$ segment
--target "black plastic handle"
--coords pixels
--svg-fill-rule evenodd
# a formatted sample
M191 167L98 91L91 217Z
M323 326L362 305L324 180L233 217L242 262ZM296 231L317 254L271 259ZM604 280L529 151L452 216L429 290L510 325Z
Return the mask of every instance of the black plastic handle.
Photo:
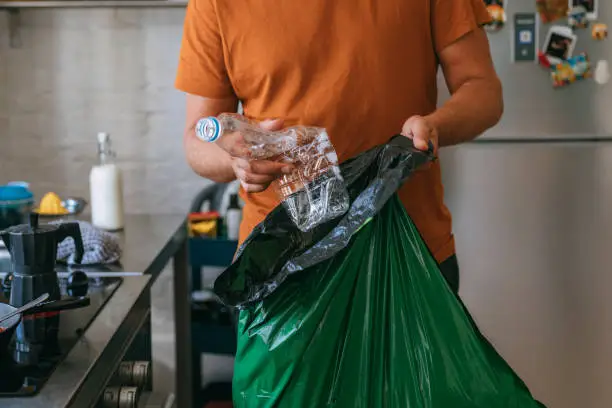
M85 296L86 297L69 297L58 300L45 302L27 311L22 315L29 315L48 312L56 312L69 310L81 308L89 306L91 302L89 297Z
M80 227L78 223L70 222L72 223L64 223L60 224L58 232L58 242L61 242L65 239L69 237L73 238L75 245L75 249L74 264L80 264L82 260L84 253L84 249Z
M34 230L38 229L39 225L39 216L38 212L34 211L32 211L29 216L29 225L32 230Z

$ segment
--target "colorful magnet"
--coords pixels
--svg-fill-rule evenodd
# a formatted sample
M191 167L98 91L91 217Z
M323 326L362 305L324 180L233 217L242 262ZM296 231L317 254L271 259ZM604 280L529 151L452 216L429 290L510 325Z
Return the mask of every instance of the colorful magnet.
M576 6L569 10L568 15L568 25L574 29L583 29L589 27L589 20L587 17L587 9L583 6Z
M577 37L573 32L571 28L564 26L552 26L549 31L542 49L544 54L546 55L552 64L557 64L566 60L572 56L575 45L577 41Z
M539 14L540 18L543 23L550 23L567 17L568 9L569 11L568 1L564 0L536 0L536 7Z
M592 21L596 20L598 16L599 0L568 0L568 7L570 10L577 7L583 7L586 11L586 18Z
M515 13L513 19L514 25L512 51L512 61L517 62L533 62L537 61L538 31L538 19L535 13Z
M594 40L596 40L600 41L606 39L608 36L608 26L602 23L598 23L593 25L592 30L592 36Z
M571 8L567 15L567 24L574 29L585 28L589 27L589 20L587 17L587 12L585 6L577 6Z
M551 76L554 88L567 86L579 80L591 77L591 66L588 57L586 53L582 53L567 60L555 65L552 67Z
M538 53L538 61L539 65L547 69L549 69L553 66L552 65L547 55L540 51Z
M507 16L505 10L505 0L483 0L486 6L491 18L491 22L485 26L488 31L497 31L501 30L504 26L507 20Z
M604 85L608 83L610 79L610 73L609 66L608 62L604 60L600 60L596 65L593 76L596 83L600 85Z

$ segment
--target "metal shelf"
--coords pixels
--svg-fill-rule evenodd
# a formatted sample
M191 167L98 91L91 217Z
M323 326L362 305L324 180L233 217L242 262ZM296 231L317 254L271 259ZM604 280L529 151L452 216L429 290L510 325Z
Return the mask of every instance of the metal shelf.
M119 8L123 7L130 8L160 8L183 7L187 6L187 0L123 0L93 0L89 1L75 0L73 1L69 0L59 1L0 1L0 9L17 9L40 8Z

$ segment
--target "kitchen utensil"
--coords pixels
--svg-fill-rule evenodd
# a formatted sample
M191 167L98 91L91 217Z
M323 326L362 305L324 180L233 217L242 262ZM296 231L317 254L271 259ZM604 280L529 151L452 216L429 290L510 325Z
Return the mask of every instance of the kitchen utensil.
M69 197L62 201L63 207L67 209L70 215L77 215L83 212L88 203L85 199L78 197Z
M38 214L32 212L29 224L15 226L1 232L0 235L10 253L13 276L10 298L10 304L18 307L45 293L49 293L51 301L59 299L59 287L55 268L58 243L69 237L75 241L75 263L80 263L84 252L80 229L78 223L70 223L38 225Z
M60 312L87 306L91 303L89 297L77 297L53 301L44 301L40 302L40 298L36 299L37 304L31 305L22 313L15 313L18 309L8 304L0 303L0 320L2 320L0 324L0 355L7 353L8 347L13 335L19 324L24 316L30 316L34 317L38 314L45 313ZM4 317L10 314L13 316L5 320Z
M14 316L22 314L32 308L43 302L48 299L49 295L48 294L44 294L37 298L31 301L9 313L4 315L0 315L0 327L3 325L1 324Z
M32 210L34 202L34 195L25 185L9 184L10 185L0 186L0 230L4 229L27 222L28 217Z
M0 237L4 242L11 256L12 277L9 302L12 306L19 307L47 292L51 301L58 301L61 297L58 278L55 269L58 243L69 237L75 241L75 262L80 263L84 252L82 239L78 223L66 223L55 225L38 225L38 214L33 212L30 216L29 224L14 226L0 233ZM26 319L16 328L17 356L26 360L16 361L21 364L31 365L37 363L40 356L47 352L44 348L57 341L59 322L60 317L55 313L35 315L33 319ZM27 353L20 352L28 349Z
M52 192L47 192L40 201L39 205L36 211L39 215L52 216L61 216L66 215L70 212L64 207L60 198L56 193Z
M49 218L57 218L67 216L73 216L78 215L83 212L88 203L85 199L78 197L69 197L62 200L58 195L52 192L49 192L42 198L36 211L40 217Z

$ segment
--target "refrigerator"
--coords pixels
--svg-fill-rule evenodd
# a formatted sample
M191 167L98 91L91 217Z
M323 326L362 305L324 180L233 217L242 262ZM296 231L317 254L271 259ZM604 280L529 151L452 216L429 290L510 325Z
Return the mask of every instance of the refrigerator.
M536 13L536 0L506 0L506 26L489 35L495 66L504 86L505 113L500 123L473 142L442 150L440 154L446 202L452 212L461 274L461 296L485 335L527 384L537 398L551 408L612 408L612 84L600 85L590 78L561 88L553 88L549 70L535 62L513 62L514 36L520 37L513 24L517 13ZM588 28L575 31L577 38L573 53L587 52L594 66L598 60L612 60L612 40L594 41ZM612 0L599 0L598 22L612 24ZM547 24L538 23L536 41L541 49L551 25L566 25L566 19ZM441 77L440 102L449 96Z

